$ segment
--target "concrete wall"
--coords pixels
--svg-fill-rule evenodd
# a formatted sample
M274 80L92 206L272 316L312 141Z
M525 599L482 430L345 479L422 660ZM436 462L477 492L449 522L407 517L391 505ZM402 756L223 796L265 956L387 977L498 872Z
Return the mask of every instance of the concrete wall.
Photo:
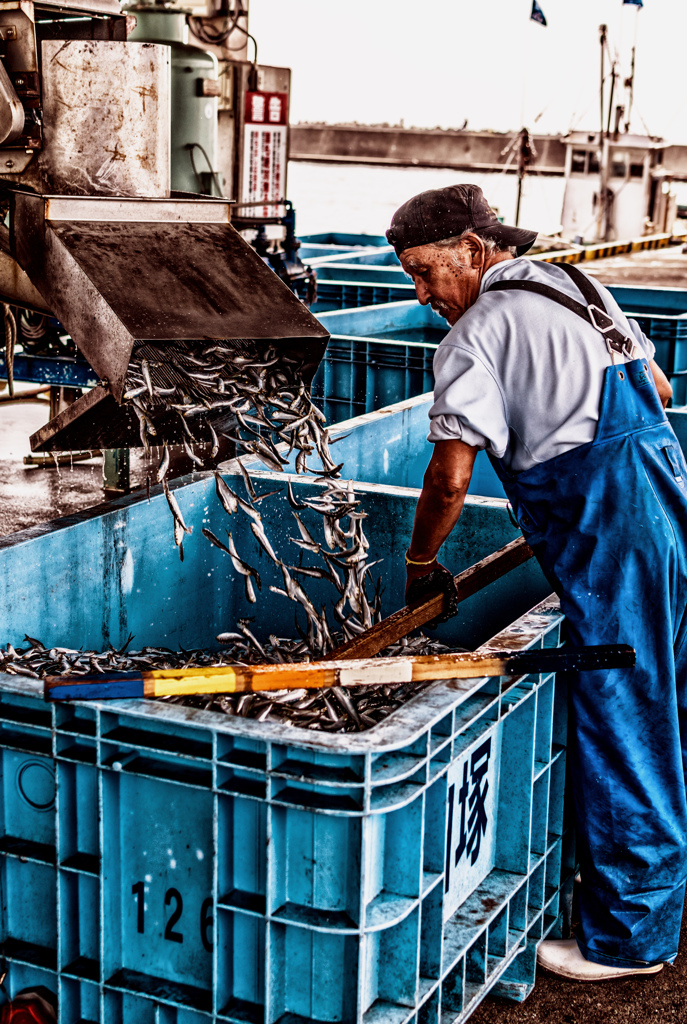
M296 160L317 160L388 164L404 166L435 166L479 170L502 170L507 158L502 152L513 141L515 133L501 133L430 129L405 129L394 127L295 124L291 126L290 158ZM563 175L566 148L558 136L532 136L538 157L531 169L541 173ZM511 166L515 171L516 160L512 159Z
M294 124L290 131L290 159L297 160L385 164L401 166L432 166L452 168L459 170L502 170L510 155L503 152L515 138L516 132L506 133L352 125ZM561 137L552 135L534 135L533 140L537 155L531 170L542 174L563 175L565 164L565 146ZM687 180L687 145L671 145L664 151L663 168L678 177ZM513 158L508 169L515 172L517 160Z

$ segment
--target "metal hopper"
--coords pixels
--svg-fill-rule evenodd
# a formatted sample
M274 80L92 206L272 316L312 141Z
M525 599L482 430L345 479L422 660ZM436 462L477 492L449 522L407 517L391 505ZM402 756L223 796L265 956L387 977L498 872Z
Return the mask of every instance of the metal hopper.
M301 364L303 379L309 383L323 355L329 335L298 298L281 281L229 223L230 204L224 200L162 199L45 196L16 191L12 197L12 254L100 378L101 383L31 437L34 451L100 447L139 447L139 423L131 408L121 402L133 350L144 345L163 355L162 382L174 380L174 362L180 351L215 340L231 342L241 354L273 345L284 356ZM182 440L173 417L164 430L167 441ZM207 439L207 429L199 424L198 441Z

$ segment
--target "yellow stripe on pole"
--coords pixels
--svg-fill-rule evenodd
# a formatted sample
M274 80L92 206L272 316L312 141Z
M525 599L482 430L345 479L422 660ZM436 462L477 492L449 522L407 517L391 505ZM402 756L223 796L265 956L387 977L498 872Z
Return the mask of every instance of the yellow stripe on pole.
M228 667L185 670L182 675L178 670L164 670L152 671L144 673L144 684L146 695L155 697L162 696L184 695L196 693L232 693L237 691L237 673Z

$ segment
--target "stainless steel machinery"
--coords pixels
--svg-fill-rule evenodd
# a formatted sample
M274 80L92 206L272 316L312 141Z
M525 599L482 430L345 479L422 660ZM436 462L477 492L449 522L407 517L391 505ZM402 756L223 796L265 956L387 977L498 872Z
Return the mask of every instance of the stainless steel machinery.
M169 171L172 144L171 75L173 49L163 43L128 39L127 26L134 28L115 0L78 0L72 5L9 0L0 3L0 211L6 222L0 229L0 300L56 318L95 372L97 385L31 439L34 450L134 447L140 444L135 417L122 399L127 371L134 347L149 343L168 352L171 363L180 349L214 340L228 340L244 352L271 341L280 353L301 363L306 380L313 375L325 349L328 333L232 225L230 201L176 190ZM200 96L216 104L215 57L188 66ZM215 191L216 172L207 191Z

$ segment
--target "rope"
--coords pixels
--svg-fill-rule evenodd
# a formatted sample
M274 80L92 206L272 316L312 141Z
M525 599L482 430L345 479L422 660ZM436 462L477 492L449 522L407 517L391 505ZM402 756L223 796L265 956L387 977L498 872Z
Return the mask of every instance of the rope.
M5 358L8 389L10 396L14 396L14 376L13 372L14 352L17 336L16 320L10 306L6 303L2 303L3 317L3 325L5 341Z

